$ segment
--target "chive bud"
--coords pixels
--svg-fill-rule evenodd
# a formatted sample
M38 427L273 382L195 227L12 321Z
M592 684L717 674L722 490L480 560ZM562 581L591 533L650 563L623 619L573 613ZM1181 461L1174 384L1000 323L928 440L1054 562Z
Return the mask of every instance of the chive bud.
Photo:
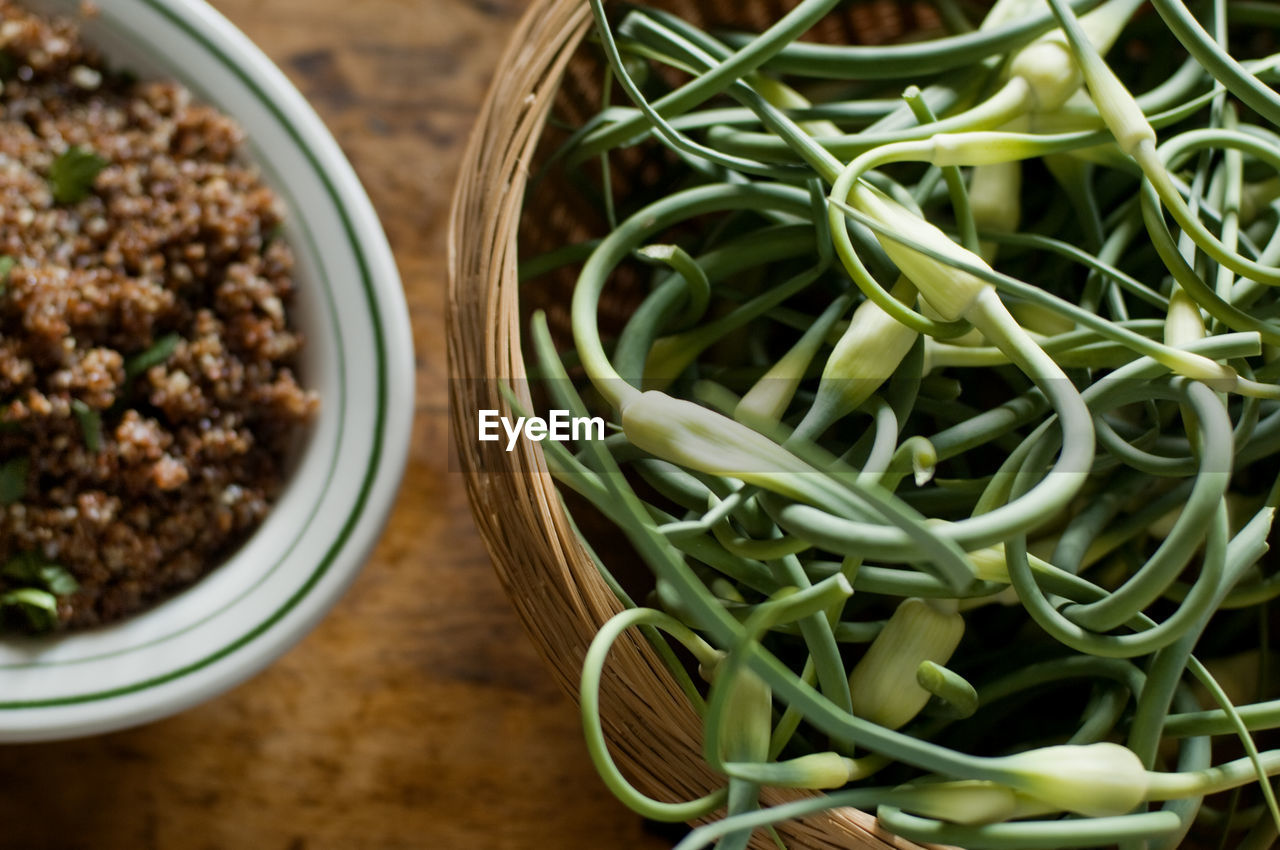
M886 381L894 374L915 343L918 334L899 322L869 299L862 303L854 313L848 327L828 358L810 415L798 429L798 433L808 436L859 407ZM915 297L915 288L907 281L901 280L890 293L904 305Z
M870 480L874 480L889 491L895 491L908 474L912 476L916 487L922 487L932 479L936 471L938 460L936 448L927 438L916 436L905 439L894 454L887 470L878 476L864 469L862 475Z
M764 680L747 668L740 668L735 672L732 681L720 684L731 689L726 699L718 743L718 751L723 762L763 762L768 758L772 729L772 691Z
M957 781L904 786L894 791L895 801L904 809L919 815L956 824L975 825L994 823L1008 819L1017 810L1018 802L1016 793L1011 789L998 783L984 780L963 780Z
M1051 0L1055 12L1063 22L1064 30L1054 35L1069 44L1077 65L1098 112L1116 139L1118 145L1125 154L1133 155L1142 144L1155 145L1155 132L1136 100L1100 55L1108 45L1098 40L1097 23L1087 23L1090 15L1075 21L1070 10ZM1116 15L1125 10L1129 0L1116 0L1108 5ZM1119 20L1120 26L1133 12L1129 9Z
M1167 312L1164 335L1166 344L1173 346L1182 346L1203 339L1205 335L1205 326L1198 304L1180 287L1176 287L1171 295Z
M646 391L623 400L621 414L622 431L633 445L663 460L706 473L739 479L800 500L805 500L805 494L789 484L779 473L810 473L816 471L778 444L747 426L693 402L674 398L658 391Z
M1051 112L1060 109L1079 88L1083 81L1083 77L1060 33L1055 31L1042 37L1018 52L1009 65L1010 78L1021 80L1025 83L1032 110L1039 112Z
M1014 810L1005 820L1013 820L1035 818L1057 813L1062 810L1035 798L1019 792L1015 792L1016 806Z
M929 661L944 665L956 649L964 633L964 619L954 608L947 610L935 602L912 598L901 603L849 677L853 709L856 715L890 729L900 728L915 717L930 699L931 694L917 683L917 670L922 662Z
M922 487L934 477L938 461L937 449L927 438L917 437L911 437L906 440L900 448L910 459L914 482L917 487Z
M979 167L1004 165L1012 161L1026 158L1035 151L1026 134L1018 132L996 131L968 131L953 133L939 133L930 138L920 152L929 163L942 167L949 166L972 166Z
M774 78L761 73L751 74L749 80L753 89L770 104L781 109L803 109L812 106L811 102L792 87ZM824 120L798 122L798 126L813 137L840 136L844 133L835 123Z
M1006 584L1012 582L1008 571L1006 550L1003 543L996 546L970 552L966 556L978 580ZM1028 553L1028 561L1033 571L1042 574L1060 572L1060 570L1047 561L1033 553Z
M735 419L750 425L776 425L790 405L796 391L831 329L849 304L848 298L840 297L805 331L801 338L752 388L737 405L734 414Z
M1029 332L1048 337L1068 333L1076 329L1075 323L1060 313L1045 306L1031 303L1013 303L1008 309L1021 326Z
M973 219L977 229L1000 233L1009 233L1017 230L1021 219L1022 164L1017 160L1001 163L976 166L971 173L968 195ZM984 259L992 262L999 250L995 242L981 242L980 252Z
M967 553L967 558L973 568L976 577L982 581L1003 583L1008 584L1011 580L1009 575L1004 547L1000 546L979 550Z
M1055 30L1041 36L1015 55L1009 65L1010 79L1022 79L1028 87L1035 111L1050 112L1058 110L1079 90L1087 75L1076 62L1066 37L1061 30ZM1078 19L1082 32L1099 53L1105 54L1114 43L1142 0L1111 0Z
M736 604L745 604L746 600L733 583L722 577L717 577L710 583L710 589L717 598L726 602Z
M1036 799L1066 811L1090 817L1118 816L1128 813L1145 800L1148 787L1147 771L1139 757L1126 747L1113 743L1103 742L1086 745L1064 745L1047 747L1001 758L1000 765L1014 774L1009 783L1018 790Z
M840 788L854 779L862 770L857 761L830 752L807 755L780 762L768 763L728 763L724 766L727 774L731 777L770 787L821 790Z
M961 318L989 285L981 278L920 253L895 240L877 234L877 238L886 253L938 314L949 322ZM902 235L960 263L986 268L987 264L978 256L958 245L939 229L884 195L863 184L858 184L850 195L851 202L858 210L886 228L888 232Z

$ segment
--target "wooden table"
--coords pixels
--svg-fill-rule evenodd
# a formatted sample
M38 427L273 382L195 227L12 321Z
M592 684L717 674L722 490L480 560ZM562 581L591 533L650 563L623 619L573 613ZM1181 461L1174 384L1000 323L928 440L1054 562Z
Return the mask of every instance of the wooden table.
M417 417L407 477L384 539L356 584L319 629L270 670L225 696L177 717L136 730L74 742L0 748L0 847L27 850L150 850L363 850L483 848L493 850L668 847L604 791L586 758L575 709L553 684L498 585L472 524L459 475L450 469L447 435L447 371L444 342L445 236L450 196L461 152L506 36L527 0L213 0L300 86L333 130L372 196L399 262L417 341Z

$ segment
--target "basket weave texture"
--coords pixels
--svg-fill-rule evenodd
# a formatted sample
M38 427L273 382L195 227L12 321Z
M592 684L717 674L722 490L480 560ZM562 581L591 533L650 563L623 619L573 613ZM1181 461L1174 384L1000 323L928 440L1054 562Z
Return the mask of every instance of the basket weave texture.
M567 186L542 186L525 207L528 179L538 163L550 111L572 122L593 114L600 102L600 64L583 42L592 22L586 0L537 0L517 27L475 128L456 189L449 239L448 341L452 428L475 519L499 575L527 630L566 691L576 697L582 660L594 634L622 607L600 576L564 510L538 444L522 440L510 454L502 444L475 440L478 410L511 410L499 391L503 382L512 387L525 410L535 407L528 391L522 335L531 304L520 302L517 259L600 234L599 217ZM602 696L605 729L615 761L639 789L664 800L693 799L722 784L701 761L701 723L651 648L634 632L618 642L611 655ZM820 850L912 850L919 846L878 829L874 816L852 809L840 809L778 827L790 847ZM848 43L884 42L932 25L928 10L891 0L854 3L811 33L818 40ZM674 0L658 4L700 25L723 24L759 32L794 4L776 0ZM572 275L542 285L533 301L548 313L552 328L565 328ZM632 183L645 181L645 159L620 157L613 186L622 198ZM615 282L601 312L625 313L637 294L625 280ZM765 803L779 803L797 795L766 791ZM760 833L753 847L773 847Z

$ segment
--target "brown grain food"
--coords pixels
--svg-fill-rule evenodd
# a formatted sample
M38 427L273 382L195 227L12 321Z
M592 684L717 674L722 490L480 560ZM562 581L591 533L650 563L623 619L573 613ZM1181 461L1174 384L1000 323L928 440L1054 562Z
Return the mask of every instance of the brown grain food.
M318 404L314 394L300 388L293 373L301 341L285 313L293 292L293 258L280 233L283 205L237 155L243 136L237 125L172 82L141 82L111 69L80 40L73 20L40 18L8 0L0 0L0 254L13 260L0 299L0 463L29 458L21 498L0 507L0 565L32 555L63 567L80 587L57 601L60 628L114 622L195 581L236 548L260 524L281 488L284 461ZM82 199L59 204L49 174L72 148L105 159ZM165 354L160 363L138 371L139 354ZM14 589L0 566L0 594Z

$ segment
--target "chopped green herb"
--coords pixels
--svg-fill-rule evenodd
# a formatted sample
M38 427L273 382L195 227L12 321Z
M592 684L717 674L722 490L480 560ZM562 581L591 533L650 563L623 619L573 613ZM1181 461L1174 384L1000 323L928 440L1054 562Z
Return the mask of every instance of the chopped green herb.
M79 202L88 196L98 175L110 162L89 149L76 146L59 155L51 165L48 180L55 201L60 204L70 204Z
M265 233L263 239L263 248L264 250L274 242L282 237L285 231L284 222L278 222Z
M0 611L9 612L19 612L25 617L27 624L33 632L39 634L53 631L58 626L57 599L48 592L31 588L23 588L0 595Z
M16 261L13 257L6 255L0 255L0 296L4 293L10 283L12 270L16 265Z
M102 432L102 423L100 413L79 399L72 399L71 408L79 424L86 447L91 452L96 453L101 451L103 439Z
M24 498L26 491L26 482L29 465L29 458L25 456L11 458L0 465L0 505L10 505L20 501Z
M151 368L164 362L172 355L181 339L177 333L171 333L157 340L152 346L127 360L125 364L125 373L127 382Z
M42 576L47 590L55 595L60 597L75 593L79 588L79 584L70 573L60 566L51 564L46 566L42 572Z
M25 552L14 556L0 568L0 577L11 583L21 587L41 589L58 596L65 596L76 592L79 588L78 582L66 569L35 552Z

